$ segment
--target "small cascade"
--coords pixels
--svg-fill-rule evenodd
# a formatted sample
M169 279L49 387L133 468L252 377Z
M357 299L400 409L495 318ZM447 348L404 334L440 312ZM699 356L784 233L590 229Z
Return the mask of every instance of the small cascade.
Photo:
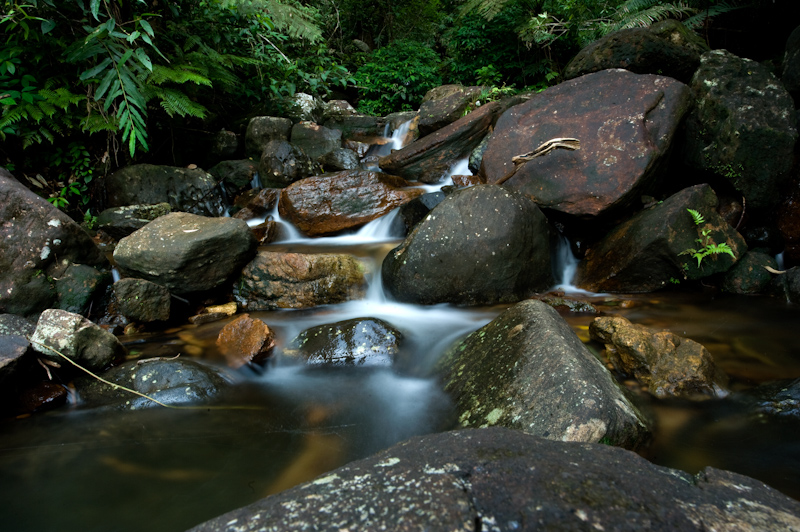
M115 266L111 270L112 279L113 283L117 282L121 279L119 271Z
M396 129L390 132L391 125L387 123L384 130L384 137L388 138L388 142L384 144L377 146L374 150L370 150L369 155L381 157L391 154L392 151L402 149L412 121L407 121L402 124Z
M250 183L251 189L256 190L261 190L263 187L260 177L259 173L255 172L252 178Z
M268 215L266 219L270 219L281 224L281 237L279 237L279 241L289 241L310 240L302 234L294 225L287 221L283 220L281 216L280 216L278 203L277 201L272 212Z
M575 294L598 295L582 289L572 284L579 262L573 253L570 242L567 237L561 234L553 256L553 272L558 284L553 289Z
M785 268L784 253L783 251L777 254L776 254L775 258L777 265L777 269L782 272Z

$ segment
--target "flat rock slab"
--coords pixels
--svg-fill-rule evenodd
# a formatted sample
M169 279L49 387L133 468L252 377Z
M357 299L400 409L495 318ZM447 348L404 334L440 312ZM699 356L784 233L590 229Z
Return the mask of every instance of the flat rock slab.
M506 429L493 428L451 432L414 438L365 459L344 466L324 476L199 525L190 532L237 532L379 530L549 530L568 531L609 530L620 531L706 531L710 530L781 531L800 529L800 503L749 477L708 467L694 477L678 470L653 465L632 452L604 445L556 442Z

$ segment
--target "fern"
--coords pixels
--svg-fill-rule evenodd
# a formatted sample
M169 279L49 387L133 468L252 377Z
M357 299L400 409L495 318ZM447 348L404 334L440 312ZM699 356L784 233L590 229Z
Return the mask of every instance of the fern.
M82 101L85 97L73 93L63 87L53 88L54 81L48 81L43 88L36 92L36 97L30 102L22 100L15 105L5 107L0 118L0 139L5 140L7 134L18 135L22 140L22 147L26 148L35 143L41 144L45 141L53 142L56 136L62 135L73 126L68 112L70 107Z
M696 225L700 225L706 222L703 216L698 211L693 209L687 208L687 210L690 214L692 217L693 221Z
M208 110L203 106L193 101L183 92L177 89L152 86L148 86L143 92L145 96L148 100L155 98L158 99L161 106L170 117L177 115L182 117L189 116L204 119Z
M708 20L716 16L732 11L744 8L749 6L752 2L740 2L736 0L725 0L701 10L697 10L696 14L690 17L683 22L686 27L695 30L706 24Z
M149 85L160 85L168 82L180 84L191 82L197 85L210 86L214 85L211 80L199 72L199 69L188 64L181 64L170 67L162 65L154 65L152 73L147 77L146 82Z

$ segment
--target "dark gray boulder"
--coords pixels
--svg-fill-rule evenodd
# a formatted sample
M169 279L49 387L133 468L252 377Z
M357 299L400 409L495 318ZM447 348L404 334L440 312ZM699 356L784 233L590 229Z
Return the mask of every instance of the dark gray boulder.
M245 221L231 218L207 218L187 213L172 213L157 219L119 242L114 252L114 258L122 275L141 278L166 286L172 293L188 294L216 288L232 278L256 254L256 241Z
M88 315L95 301L100 298L112 281L112 275L106 271L100 271L93 267L81 264L70 264L54 282L58 298L57 308L82 315Z
M376 318L357 318L349 320L317 326L304 331L291 341L284 353L289 355L302 357L308 364L322 364L338 366L392 366L403 336L401 332L386 322Z
M435 208L418 224L401 245L387 254L382 266L383 285L391 296L400 301L424 304L450 303L472 305L516 302L550 286L553 280L550 261L550 233L547 220L535 204L524 195L493 185L480 185L454 192Z
M111 237L117 240L124 238L159 217L170 213L172 209L168 202L151 205L133 205L118 207L113 207L105 210L100 213L97 218L97 226Z
M258 116L251 119L248 124L245 137L245 148L247 156L254 159L258 159L261 155L267 143L274 140L288 140L292 125L292 121L287 118L278 117Z
M421 135L425 136L454 122L462 117L473 102L476 101L484 88L479 86L466 87L459 85L443 85L430 90L424 96L418 112L419 118L418 127Z
M283 140L273 140L266 144L260 156L258 171L263 187L283 188L298 180L315 174L318 168L305 153L301 148Z
M605 445L557 442L501 428L459 431L415 437L368 458L351 463L316 479L191 528L191 532L247 532L373 530L535 530L586 531L590 530L692 532L713 530L782 531L800 528L800 503L758 481L739 474L707 467L694 476L678 470L653 465L631 451Z
M35 330L36 324L33 322L21 316L10 314L0 314L0 336L9 335L30 336Z
M19 335L0 335L0 399L13 394L9 392L12 392L18 388L33 368L35 364L33 355L30 349L31 345L27 337ZM0 404L0 410L5 405Z
M332 129L310 122L301 122L293 126L290 139L292 144L302 149L311 159L316 161L318 158L342 147L342 132L337 129Z
M766 268L777 270L778 264L774 257L760 250L749 250L742 257L724 276L722 287L726 291L739 294L755 294L765 292L768 288L773 276Z
M161 285L142 279L126 278L114 283L113 287L118 309L121 314L131 321L147 323L151 322L168 320L170 315L171 297L168 289Z
M466 427L504 426L530 434L561 441L604 442L628 448L638 448L650 437L650 430L644 417L628 399L607 369L584 345L561 316L552 307L538 300L526 300L508 309L497 318L456 345L444 356L437 366L446 392L453 398L460 425Z
M250 186L255 176L258 172L259 163L251 159L242 159L238 160L228 160L222 161L209 169L209 173L215 178L216 182L223 182L231 186L236 190L240 190Z
M793 151L798 134L793 101L784 87L767 68L752 60L738 57L724 50L715 50L702 55L700 66L693 78L691 86L696 104L687 117L684 152L684 160L691 166L714 173L727 181L746 198L747 206L760 208L773 206L777 202L780 188L786 181L793 162Z
M320 157L318 160L325 171L330 171L353 170L358 168L360 163L356 152L351 149L342 148L338 148Z

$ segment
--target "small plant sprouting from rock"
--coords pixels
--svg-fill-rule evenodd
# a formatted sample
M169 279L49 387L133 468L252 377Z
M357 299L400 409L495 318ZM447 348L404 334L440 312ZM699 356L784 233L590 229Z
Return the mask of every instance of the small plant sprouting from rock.
M708 228L701 229L701 238L695 239L701 247L697 248L688 248L678 255L690 255L697 260L697 267L701 267L703 259L710 255L726 253L736 260L734 252L726 242L718 243L714 243L710 235L712 229ZM693 209L687 209L697 227L707 222L702 215L697 211Z

